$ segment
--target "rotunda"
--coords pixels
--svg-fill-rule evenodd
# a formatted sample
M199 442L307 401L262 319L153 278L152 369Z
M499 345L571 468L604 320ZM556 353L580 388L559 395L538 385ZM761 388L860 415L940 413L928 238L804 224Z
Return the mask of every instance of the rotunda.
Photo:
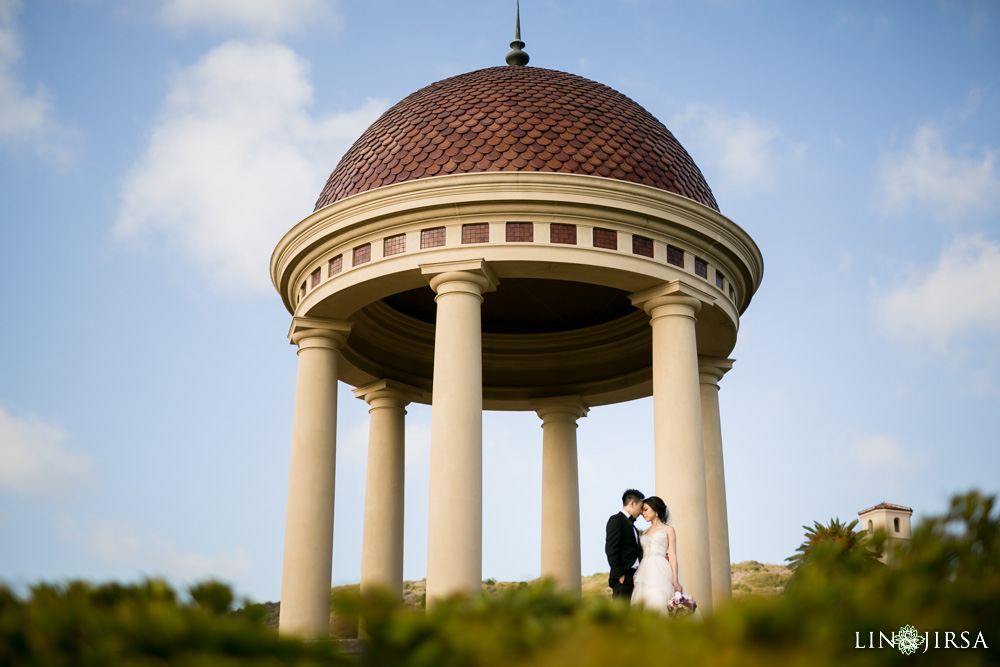
M271 278L292 317L289 339L298 349L280 622L282 634L317 635L326 633L331 575L338 381L346 382L371 407L361 588L378 586L401 592L404 526L379 522L374 517L403 516L404 410L411 401L432 405L427 590L427 603L456 592L479 592L482 578L482 409L536 411L543 426L542 507L559 506L575 517L579 506L576 443L577 422L595 407L653 395L655 491L669 503L678 533L683 579L705 612L730 596L728 533L717 383L730 368L740 318L762 280L762 255L748 234L720 213L711 190L693 160L665 126L634 101L606 86L575 75L529 66L518 34L507 64L447 78L417 91L388 110L349 149L331 175L312 213L281 238L271 258ZM565 521L542 534L541 571L567 590L580 590L580 527Z

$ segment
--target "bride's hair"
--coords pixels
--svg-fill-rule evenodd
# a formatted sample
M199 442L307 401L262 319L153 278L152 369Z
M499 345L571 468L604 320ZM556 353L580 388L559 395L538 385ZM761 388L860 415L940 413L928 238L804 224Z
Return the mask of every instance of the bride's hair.
M657 515L661 522L666 523L669 515L669 511L663 500L656 496L652 496L644 498L643 503L649 506Z

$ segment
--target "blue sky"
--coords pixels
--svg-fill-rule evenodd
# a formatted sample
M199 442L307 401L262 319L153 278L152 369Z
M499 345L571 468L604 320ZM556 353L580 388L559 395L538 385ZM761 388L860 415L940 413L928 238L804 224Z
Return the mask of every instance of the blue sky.
M512 35L513 3L506 0L368 1L284 0L0 0L0 558L0 579L16 586L71 577L129 579L162 573L180 584L216 575L257 601L278 599L296 358L285 338L290 318L268 281L268 255L283 233L309 212L340 155L382 110L420 87L448 76L502 63ZM573 72L611 86L636 100L671 129L704 172L724 213L754 236L765 258L765 280L742 320L734 370L722 381L721 401L733 560L783 561L802 540L802 524L855 514L883 500L913 507L917 518L942 511L951 494L973 488L998 491L1000 381L1000 5L986 0L871 2L525 0L521 30L532 65ZM557 508L540 508L541 428L535 414L484 414L484 577L521 580L538 576L542 523L572 520ZM584 573L604 571L603 526L627 486L653 493L651 400L594 409L579 428ZM333 583L359 579L367 429L366 406L341 385ZM404 576L424 577L430 408L409 407Z

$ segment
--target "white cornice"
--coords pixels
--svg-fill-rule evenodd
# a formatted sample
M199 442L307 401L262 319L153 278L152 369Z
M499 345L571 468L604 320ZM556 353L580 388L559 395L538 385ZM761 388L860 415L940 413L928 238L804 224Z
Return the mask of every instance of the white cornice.
M382 228L401 228L412 223L423 224L482 220L483 216L513 214L551 220L578 219L615 222L641 230L679 233L707 251L722 252L741 270L744 307L762 280L763 261L757 245L744 230L717 211L687 198L644 185L587 175L534 172L486 172L440 176L395 184L357 194L314 212L297 224L280 240L271 257L271 279L291 311L292 279L314 252L334 237L361 235Z

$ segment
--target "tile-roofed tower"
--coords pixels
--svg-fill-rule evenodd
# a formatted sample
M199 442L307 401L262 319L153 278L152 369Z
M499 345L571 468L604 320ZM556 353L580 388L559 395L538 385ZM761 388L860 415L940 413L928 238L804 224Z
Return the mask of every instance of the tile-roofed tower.
M905 542L912 539L911 519L913 512L912 508L883 501L878 504L858 512L859 519L862 524L862 529L870 534L877 530L883 531L887 539L881 557L881 561L891 564L895 562L895 551L900 543Z

